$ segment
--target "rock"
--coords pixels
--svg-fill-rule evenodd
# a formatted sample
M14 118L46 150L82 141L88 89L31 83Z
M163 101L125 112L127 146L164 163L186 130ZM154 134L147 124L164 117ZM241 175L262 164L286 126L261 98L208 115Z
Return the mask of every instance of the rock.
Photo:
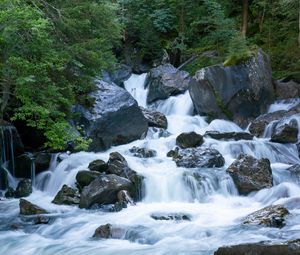
M105 224L107 225L102 225L98 227L95 231L94 236L93 234L93 238L103 238L105 239L112 238L112 225L110 224Z
M34 161L36 173L37 174L49 169L51 160L52 159L52 155L51 153L43 152L39 152L34 155Z
M16 198L25 197L29 196L32 192L32 183L30 179L24 179L19 182L15 192L15 196Z
M40 215L34 218L34 224L36 225L45 224L49 224L51 220L50 217L40 216Z
M214 254L215 255L298 255L300 254L299 249L300 251L300 240L296 240L292 241L279 243L269 242L264 242L249 244L242 244L224 247L219 248Z
M127 203L122 201L123 202L118 202L120 201L116 202L113 206L111 210L113 212L118 212L126 208L127 208L128 203L127 205Z
M272 78L272 73L269 58L262 50L258 50L257 56L242 64L227 67L221 66L214 66L206 67L196 72L194 77L197 82L193 82L190 87L189 91L197 113L201 115L208 115L215 118L220 118L231 119L241 126L246 127L250 120L258 116L266 111L268 105L273 101L274 93Z
M52 203L60 205L70 205L79 204L80 198L80 196L76 190L66 185L63 185L63 186L59 192L57 194L52 202Z
M4 169L0 164L0 190L4 190L9 188L9 186L8 173L6 169Z
M124 81L128 80L132 74L132 68L130 66L124 65L122 65L119 67L114 71L110 74L111 81L115 83L117 85L123 88L124 86Z
M291 176L296 180L296 182L300 184L300 166L299 164L295 164L297 165L294 165L290 167L287 169L286 170L290 172Z
M285 121L280 121L274 126L273 131L271 135L271 140L272 142L283 143L296 143L298 140L298 125L296 120L294 119L288 122L290 123L285 123Z
M43 214L47 214L48 212L44 209L24 199L20 199L19 208L20 206L20 214L25 215L30 215Z
M167 214L163 213L155 213L157 214L152 214L151 217L152 218L155 220L161 220L168 221L172 220L177 221L191 221L191 216L185 214L179 213L171 213Z
M288 80L290 81L276 81L275 83L275 87L277 98L280 99L299 98L300 96L300 84L299 84L292 80Z
M5 197L8 198L14 198L15 196L15 190L13 188L9 187L8 187L7 191L5 193Z
M117 195L120 190L127 190L129 191L133 189L133 183L126 178L120 177L114 174L110 174L108 175L101 175L98 177L87 186L83 188L81 195L79 207L82 208L89 208L95 204L113 204L118 201Z
M160 128L167 129L168 125L167 119L165 115L157 111L152 110L141 107L140 108L144 116L148 122L149 127L155 127Z
M177 135L176 141L176 145L183 149L188 148L201 146L202 145L204 141L202 135L198 134L194 132L191 132L187 133L181 133L178 137Z
M218 151L214 149L204 148L205 149L199 148L188 148L186 149L179 149L177 153L174 154L173 159L178 167L193 168L205 168L222 167L225 163L225 161L223 157Z
M86 186L87 186L94 180L99 176L100 176L100 173L95 171L81 170L83 171L79 171L76 176L76 181L79 189L81 190Z
M237 141L240 140L251 140L253 139L253 135L249 133L245 132L227 132L221 133L217 131L207 131L204 136L206 137L210 137L217 140L226 140L224 141L231 140Z
M154 157L158 154L157 153L155 150L144 148L139 148L135 146L128 150L133 154L133 156L141 158L149 158Z
M99 160L95 160L90 163L88 167L91 171L101 172L100 173L106 172L108 167L106 162L100 159Z
M262 225L268 227L281 228L285 226L285 218L289 213L289 212L286 208L281 205L270 205L247 216L243 221L244 224L257 225Z
M262 159L257 159L249 155L240 155L238 159L233 162L226 171L230 174L240 194L247 194L253 191L257 191L264 188L268 188L272 187L273 183L272 171L270 165L270 161L264 158Z
M16 177L25 178L31 178L31 168L33 163L33 159L30 155L26 154L23 154L15 158L15 168L14 172ZM11 164L10 163L10 168L12 168Z
M87 109L80 105L74 106L73 110L79 117L76 122L80 125L83 125L85 133L92 139L92 142L89 149L93 151L101 151L115 145L125 144L140 138L147 133L148 125L147 121L144 117L140 108L130 93L114 84L109 83L99 80L97 83L97 90L90 95L94 100L95 102L92 109Z
M188 73L184 71L180 71L174 67L170 64L165 64L152 69L150 71L147 76L145 83L145 87L149 87L149 90L147 98L147 102L150 103L160 99L166 99L171 96L179 94L184 92L196 81L191 77L190 77Z

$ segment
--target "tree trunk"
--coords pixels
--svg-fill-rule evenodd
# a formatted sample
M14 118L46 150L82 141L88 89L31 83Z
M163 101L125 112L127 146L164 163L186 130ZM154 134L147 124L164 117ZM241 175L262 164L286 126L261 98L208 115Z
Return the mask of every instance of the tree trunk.
M246 37L247 31L248 22L249 8L249 1L247 0L243 0L242 18L241 32L242 36Z
M299 18L298 25L298 30L299 28L298 35L298 46L300 49L300 0L299 1L299 8L298 6L299 10L299 15L298 20Z

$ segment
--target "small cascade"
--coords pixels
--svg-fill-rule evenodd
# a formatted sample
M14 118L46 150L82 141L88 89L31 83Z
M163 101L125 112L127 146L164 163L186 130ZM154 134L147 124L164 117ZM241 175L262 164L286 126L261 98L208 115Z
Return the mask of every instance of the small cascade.
M139 75L133 74L128 80L124 82L125 88L134 98L138 102L139 106L141 106L145 108L147 107L147 99L148 89L144 88L145 81L146 79L147 73L146 73Z
M3 125L5 126L0 126L1 149L1 160L0 164L2 165L8 161L12 162L11 163L10 166L11 166L9 170L10 170L13 176L14 176L15 166L14 144L13 135L13 131L14 127L7 125Z
M268 113L270 113L278 111L283 110L287 111L294 107L298 104L300 103L300 98L295 98L291 99L279 100L275 102L269 106Z

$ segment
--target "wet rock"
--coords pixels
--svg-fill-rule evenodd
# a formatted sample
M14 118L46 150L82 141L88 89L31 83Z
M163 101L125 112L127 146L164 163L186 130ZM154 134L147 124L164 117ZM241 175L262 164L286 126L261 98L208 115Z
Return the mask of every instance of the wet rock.
M217 131L207 131L204 136L206 137L210 137L217 140L226 140L224 141L231 140L237 141L240 140L251 140L253 139L253 135L249 133L245 132L227 132L221 133Z
M101 173L106 172L108 167L106 162L100 159L92 161L89 165L88 168L92 171L100 172Z
M165 138L170 136L171 134L171 133L164 129L160 128L150 127L148 130L147 137L151 138L156 139L163 137Z
M129 180L125 178L118 176L114 174L107 175L101 175L98 177L87 186L83 188L81 195L79 207L82 208L89 208L95 204L115 204L118 200L117 195L120 190L129 190L129 191L133 189L133 183Z
M215 255L299 255L300 253L300 240L296 240L292 241L279 243L269 242L264 242L249 244L242 244L219 248L214 254Z
M273 131L271 135L271 140L272 142L283 143L296 143L298 140L298 125L296 120L294 119L293 119L287 123L278 122L273 129Z
M8 187L7 191L5 193L5 197L8 198L14 198L15 196L15 190L13 188L9 187Z
M179 151L179 147L177 147L173 150L170 150L167 154L167 155L165 156L170 157L176 158L178 155Z
M149 90L147 98L147 102L150 103L160 99L166 99L171 96L179 94L185 92L189 87L195 80L191 77L190 77L188 73L184 71L180 71L174 67L170 64L165 64L152 69L150 71L147 76L145 83L145 87L149 87Z
M238 159L233 162L226 171L230 174L240 194L247 194L253 191L257 191L264 188L268 188L272 187L273 178L269 160L264 158L262 159L257 159L249 155L240 155Z
M285 218L289 213L289 212L286 208L281 205L272 205L264 208L253 213L252 213L245 218L243 222L244 224L257 225L262 225L268 227L281 228L285 226Z
M140 148L135 146L128 150L133 154L133 156L141 158L149 158L154 157L158 154L157 153L155 150L144 148Z
M202 135L198 134L194 132L191 132L187 133L181 133L178 137L177 135L176 141L176 145L183 149L188 148L201 146L202 145L204 141Z
M157 111L152 110L141 107L140 107L145 118L147 119L149 127L156 127L160 128L167 129L168 124L167 119L165 115Z
M112 81L113 82L117 85L123 88L124 86L124 81L128 80L132 74L132 68L130 66L124 65L122 65L119 67L110 74L110 77Z
M85 133L93 140L90 146L90 150L95 151L100 151L105 150L111 146L128 143L140 138L147 133L148 125L147 121L144 117L136 101L130 94L130 93L114 84L99 80L97 83L97 90L90 95L95 102L90 110L79 105L74 106L73 111L79 115L76 121L77 125L83 125Z
M39 152L34 155L34 161L36 173L37 174L44 171L49 169L52 156L52 154L51 153L43 152Z
M300 166L299 164L295 164L297 165L294 165L288 168L287 171L290 172L291 176L296 180L296 182L300 184Z
M110 211L114 212L118 212L126 208L127 208L128 204L125 202L124 201L120 202L119 201L115 203Z
M49 213L44 209L24 199L20 199L19 208L20 206L20 214L25 215L45 214Z
M19 182L15 192L15 196L16 198L25 197L29 196L32 192L32 183L30 179L24 179Z
M191 221L191 216L185 214L179 213L172 213L168 214L164 213L158 213L156 214L152 214L151 217L152 218L155 220L170 221L170 220L175 221Z
M276 81L275 84L275 88L278 100L279 99L283 99L296 98L300 97L300 84L299 84L292 80L288 81Z
M269 57L260 49L256 56L245 63L226 67L218 65L214 66L206 67L196 72L194 77L198 82L192 83L189 89L190 94L196 110L199 115L207 115L216 118L232 119L241 126L246 127L250 120L258 116L266 111L268 105L273 101L274 93L272 78L272 72Z
M63 186L59 192L57 194L52 202L52 203L60 205L74 205L79 204L80 198L80 196L76 190L66 185L63 185Z
M33 159L30 155L26 154L23 154L15 158L15 168L14 173L16 177L25 178L31 178L31 169L33 161ZM12 166L10 163L10 168L12 168Z
M76 176L76 181L79 189L81 190L86 186L87 186L94 180L99 176L100 176L100 173L95 171L81 170L83 171L79 171Z
M114 226L110 224L106 224L98 227L95 231L93 238L97 238L108 239L110 238L115 239L123 239L125 234L125 230L121 228Z
M51 220L50 217L40 216L38 216L34 218L34 224L36 225L45 224L49 224Z
M225 161L223 157L218 151L214 149L204 148L188 148L186 149L179 149L177 154L176 152L174 156L173 155L173 159L178 167L193 168L205 168L222 167L225 163Z

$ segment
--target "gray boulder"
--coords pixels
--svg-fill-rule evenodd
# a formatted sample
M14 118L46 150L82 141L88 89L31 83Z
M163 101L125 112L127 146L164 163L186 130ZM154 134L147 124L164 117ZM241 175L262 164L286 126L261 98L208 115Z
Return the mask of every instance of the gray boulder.
M281 80L275 82L275 87L277 98L280 99L299 98L300 96L300 84L299 84L292 80L287 81Z
M240 155L238 159L233 162L226 171L230 174L240 194L247 194L253 191L257 191L264 188L268 188L272 187L273 183L272 171L270 165L270 161L264 158L262 159L257 159L249 155Z
M32 192L32 184L31 179L24 179L19 182L15 192L15 196L16 198L25 197L29 196Z
M52 154L51 153L43 152L39 152L34 155L34 162L35 166L36 174L40 173L48 169L49 168L52 156Z
M254 212L247 216L243 221L244 224L257 225L262 225L268 227L281 228L285 226L285 218L289 213L289 212L286 208L281 205L271 205Z
M76 178L77 187L81 190L86 186L87 186L94 180L101 175L99 174L101 173L94 171L82 170L77 173Z
M140 107L145 118L147 119L149 127L155 127L160 128L167 129L168 124L167 119L165 115L157 111L152 110L141 107Z
M115 83L117 85L121 87L124 87L124 81L128 80L132 74L132 68L130 66L124 65L122 65L120 66L110 74L111 81Z
M78 192L74 189L66 185L63 185L63 186L59 192L57 194L52 202L52 203L60 205L75 205L79 204L80 198L80 196Z
M298 140L298 125L296 120L294 118L287 123L284 121L279 121L273 128L273 130L271 136L271 140L272 142L283 143L296 143Z
M100 159L96 160L95 160L90 163L88 167L91 171L94 171L102 173L107 171L107 167L108 167L106 162Z
M223 157L217 150L208 148L189 148L185 149L175 149L175 151L169 152L168 155L169 156L173 157L173 159L178 167L193 168L207 168L220 167L224 166L225 162L224 158Z
M184 92L196 81L191 77L190 77L188 73L184 71L180 71L170 64L164 64L150 70L148 74L146 79L145 86L149 88L147 99L147 103L151 103L157 100L166 99L171 96L179 94Z
M30 215L43 214L47 214L48 212L44 209L24 199L20 199L19 204L20 210L20 214L25 215Z
M114 84L98 80L97 83L97 90L90 95L95 100L92 109L87 109L82 106L78 105L74 107L73 111L79 115L76 122L80 125L84 126L85 133L92 139L92 143L90 145L90 150L95 151L99 151L104 150L113 145L125 144L140 138L147 133L148 124L136 102L130 93Z
M133 189L133 183L129 180L125 178L118 176L114 174L107 175L102 175L97 178L93 181L87 186L83 188L81 195L79 207L82 208L89 208L95 204L115 204L118 200L117 195L119 191L123 190L127 190L129 191Z
M208 115L215 118L220 118L233 119L235 122L244 127L248 124L250 120L255 118L266 111L268 105L273 101L274 95L272 77L272 73L269 58L266 54L259 50L256 57L254 57L245 63L233 66L226 67L222 66L212 66L201 69L194 76L197 82L191 84L189 91L197 113L203 115Z
M151 158L156 156L157 154L158 153L154 150L145 148L140 148L135 146L128 150L133 154L133 156L141 158Z
M183 149L188 148L201 146L202 145L204 141L202 135L198 134L194 132L191 132L187 133L182 133L176 137L176 145Z

